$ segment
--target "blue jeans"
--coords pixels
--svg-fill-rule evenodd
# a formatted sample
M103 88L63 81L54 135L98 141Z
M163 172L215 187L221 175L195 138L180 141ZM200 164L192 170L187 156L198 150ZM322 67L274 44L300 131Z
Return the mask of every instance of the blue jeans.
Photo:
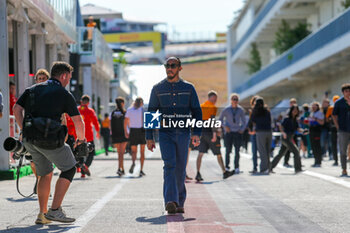
M163 169L164 173L163 194L165 204L169 202L175 202L179 207L183 207L186 199L186 190L185 185L186 167L188 154L188 150L190 141L190 133L179 130L174 130L172 131L162 132L161 130L159 133L159 142L162 158L164 162L164 166Z
M250 140L251 138L252 148L252 154L253 166L253 170L257 171L257 158L258 160L257 155L257 149L256 134L252 135L251 134Z
M331 142L330 137L329 130L325 128L322 128L321 135L321 142L320 140L322 151L322 155L326 155L328 150L329 153L329 157L332 158Z
M237 132L228 132L230 133L225 133L224 138L224 144L226 149L225 160L225 167L228 168L229 168L230 160L230 154L232 150L232 146L236 147L235 148L235 157L234 161L235 169L240 167L239 166L240 152L239 154L241 144L242 142L242 134L241 134Z

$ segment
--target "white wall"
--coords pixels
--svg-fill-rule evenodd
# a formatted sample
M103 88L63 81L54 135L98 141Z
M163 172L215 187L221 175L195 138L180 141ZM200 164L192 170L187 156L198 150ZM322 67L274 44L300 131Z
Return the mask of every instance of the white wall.
M307 22L310 26L310 29L312 32L318 30L319 26L320 26L319 17L317 14L313 14L311 15L307 18Z
M239 41L244 35L249 28L252 23L253 23L254 19L254 12L255 12L254 8L254 4L250 4L250 5L247 10L245 14L238 25L236 29L236 41Z
M325 1L321 3L320 4L320 12L319 16L320 24L322 25L326 23L333 18L333 1L331 0L327 1Z
M247 67L245 63L243 62L235 62L231 67L232 71L231 76L231 85L229 88L232 93L232 90L236 88L242 84L246 81L247 81L250 76L251 75L247 74Z

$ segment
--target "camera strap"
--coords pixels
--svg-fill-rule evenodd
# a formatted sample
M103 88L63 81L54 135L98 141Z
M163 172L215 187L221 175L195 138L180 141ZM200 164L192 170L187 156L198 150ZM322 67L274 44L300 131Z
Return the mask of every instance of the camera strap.
M20 156L19 164L18 165L16 174L17 176L16 180L16 184L17 192L22 196L25 198L28 198L34 195L35 192L34 192L27 196L21 193L19 187L20 172L20 168L21 168L23 161L23 157L25 156ZM35 186L37 185L38 179L36 178Z

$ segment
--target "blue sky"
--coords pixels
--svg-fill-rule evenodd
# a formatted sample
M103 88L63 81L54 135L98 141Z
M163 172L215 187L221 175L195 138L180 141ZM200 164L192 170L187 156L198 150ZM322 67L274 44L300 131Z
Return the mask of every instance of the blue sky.
M172 35L174 30L183 34L193 35L195 32L197 36L205 36L211 33L218 32L225 32L228 26L232 21L234 17L234 12L240 9L243 5L242 0L178 0L172 1L150 0L97 0L80 0L80 6L90 3L103 7L107 7L123 13L124 18L131 19L139 19L160 21L168 23L168 32L170 37Z

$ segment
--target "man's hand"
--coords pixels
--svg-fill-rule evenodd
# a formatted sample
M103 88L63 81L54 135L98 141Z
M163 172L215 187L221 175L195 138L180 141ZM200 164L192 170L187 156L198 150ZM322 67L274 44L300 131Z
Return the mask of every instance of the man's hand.
M250 131L249 129L249 133L248 131L249 135L255 135L257 133L254 131Z
M191 137L192 144L195 146L193 147L195 147L199 146L200 142L200 140L199 136L195 135Z
M245 132L243 130L239 130L238 132L239 134L243 134Z
M147 140L147 146L148 150L152 151L153 153L153 149L155 149L156 148L154 140Z
M212 136L211 142L216 142L217 138L217 133L213 133L213 138Z
M282 132L283 139L287 139L287 134L284 132Z
M75 148L79 145L84 144L82 143L86 143L86 139L85 138L81 140L77 139L74 144L73 148Z
M227 126L225 126L225 131L226 133L230 132L230 128Z
M125 133L125 138L129 138L129 134L126 130Z
M100 139L101 136L99 132L96 133L96 138L99 139Z

